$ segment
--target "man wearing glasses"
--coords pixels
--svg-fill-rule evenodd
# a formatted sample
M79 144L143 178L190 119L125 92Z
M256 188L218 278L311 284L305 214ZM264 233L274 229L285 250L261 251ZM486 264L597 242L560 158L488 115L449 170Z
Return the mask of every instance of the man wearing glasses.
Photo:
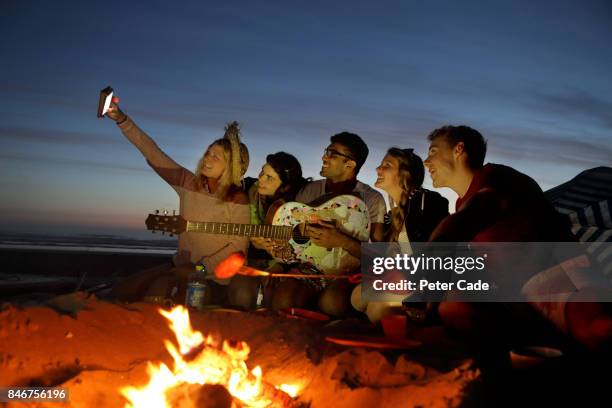
M329 146L324 150L320 174L324 179L314 181L306 185L296 196L296 201L308 204L342 194L352 194L361 198L366 204L369 213L371 225L371 237L373 241L380 241L386 208L383 196L377 191L368 185L357 180L357 175L367 158L369 150L366 144L358 135L347 132L342 132L331 137ZM329 248L342 247L358 259L361 255L360 242L335 228L316 225L310 225L307 230L308 234L316 245Z
M368 209L371 226L370 236L373 241L378 241L382 240L384 216L386 212L386 206L383 196L377 191L368 185L357 180L357 175L367 158L369 150L366 144L358 135L347 132L342 132L331 137L329 146L324 150L320 174L324 179L314 181L306 185L296 196L296 201L312 205L318 205L332 197L344 194L356 195L364 201ZM344 248L352 255L359 259L361 255L361 242L357 239L347 235L332 225L309 224L306 231L312 242L319 246L327 248ZM321 293L318 301L319 307L323 312L341 318L350 308L350 295L352 288L345 280L336 280L326 287Z

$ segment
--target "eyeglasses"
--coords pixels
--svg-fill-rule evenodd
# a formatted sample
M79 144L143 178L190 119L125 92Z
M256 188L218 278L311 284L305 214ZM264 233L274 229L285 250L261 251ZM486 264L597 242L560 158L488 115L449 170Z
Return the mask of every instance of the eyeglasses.
M350 160L356 160L350 156L340 152L334 149L330 148L326 148L324 151L324 155L325 157L329 157L338 156L346 158Z

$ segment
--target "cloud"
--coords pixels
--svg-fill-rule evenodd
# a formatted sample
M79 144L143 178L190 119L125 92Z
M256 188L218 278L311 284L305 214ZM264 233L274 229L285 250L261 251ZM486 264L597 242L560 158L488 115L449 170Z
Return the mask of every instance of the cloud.
M109 137L109 135L89 132L73 131L54 129L49 129L26 127L0 127L0 141L13 142L29 142L42 143L65 144L77 144L81 145L88 144L99 146L100 145L115 145L124 144L125 142L117 138Z
M602 165L612 165L612 147L602 141L600 143L595 137L583 137L586 135L574 135L572 139L560 136L556 133L522 129L509 130L503 131L495 131L485 136L489 141L488 145L490 153L494 154L506 159L510 164L513 160L522 159L528 160L534 163L548 163L558 165L573 165L584 169Z
M532 99L524 101L529 104L534 108L543 112L553 114L560 117L567 118L567 117L585 120L593 124L605 126L608 129L612 129L612 101L602 98L584 90L575 89L563 92L555 93L534 93Z
M150 173L151 172L150 168L143 162L142 166L128 166L111 163L100 162L83 160L62 158L56 158L39 156L22 154L12 154L2 153L0 156L0 160L23 162L30 163L34 162L39 164L57 166L57 165L64 166L77 167L90 169L95 168L106 170L119 170Z

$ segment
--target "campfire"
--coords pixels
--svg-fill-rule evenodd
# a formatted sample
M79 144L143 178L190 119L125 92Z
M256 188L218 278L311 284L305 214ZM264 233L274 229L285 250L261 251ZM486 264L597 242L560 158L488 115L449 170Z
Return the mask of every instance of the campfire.
M60 387L69 393L69 406L106 408L127 407L162 407L187 408L196 406L215 407L297 407L301 406L351 408L357 406L395 407L400 406L457 407L464 401L465 394L479 376L460 350L448 345L437 330L411 333L428 342L428 346L407 350L388 351L341 345L326 341L328 336L342 338L352 322L346 321L339 325L293 318L268 310L249 313L219 309L189 314L183 307L161 312L156 305L145 303L125 305L106 302L90 297L72 295L53 302L53 309L46 306L20 308L8 305L0 309L0 385L14 387ZM9 403L6 408L25 405Z
M128 400L126 407L141 408L164 408L183 405L184 401L189 405L196 406L196 402L203 392L210 394L206 398L216 398L216 403L223 405L222 401L227 401L226 405L256 407L275 407L295 405L293 400L300 388L294 384L281 384L275 387L262 380L262 369L258 365L249 371L246 362L250 352L248 344L242 341L220 340L211 335L205 337L201 332L193 330L190 322L188 310L180 305L170 311L160 310L161 314L168 320L170 326L176 337L179 349L168 339L163 343L175 362L172 369L163 363L155 364L148 362L147 371L150 377L149 383L143 387L124 386L119 392ZM201 388L206 385L224 386L229 395L216 388Z

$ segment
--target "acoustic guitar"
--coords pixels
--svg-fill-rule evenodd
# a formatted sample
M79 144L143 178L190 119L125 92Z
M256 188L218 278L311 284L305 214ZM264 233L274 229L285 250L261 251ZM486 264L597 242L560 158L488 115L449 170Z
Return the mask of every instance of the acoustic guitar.
M179 215L149 214L145 222L148 230L161 231L172 234L189 233L202 233L271 238L277 245L278 249L274 256L281 262L287 263L296 261L309 263L325 274L343 274L358 268L361 261L343 248L324 248L313 243L305 232L305 225L322 222L333 223L339 230L352 237L361 241L368 241L370 234L370 223L366 204L359 198L352 195L341 195L330 199L315 207L296 202L288 202L280 206L274 213L271 224L243 224L186 220Z

